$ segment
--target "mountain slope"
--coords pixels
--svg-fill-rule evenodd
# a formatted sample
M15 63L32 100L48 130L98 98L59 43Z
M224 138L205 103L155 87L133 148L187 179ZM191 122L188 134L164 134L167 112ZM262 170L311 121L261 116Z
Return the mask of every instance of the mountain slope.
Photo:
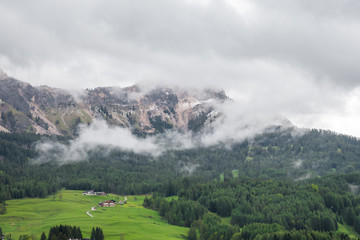
M0 130L8 132L30 132L44 134L70 136L76 135L77 126L81 123L90 124L94 118L102 117L110 124L130 128L133 133L140 135L152 134L162 132L168 129L174 129L182 131L198 131L204 126L205 122L215 118L218 114L211 114L213 110L213 104L222 102L228 99L223 91L206 90L201 92L192 92L176 89L158 88L144 93L138 85L126 88L112 87L101 87L93 89L86 89L81 96L76 98L66 91L45 86L36 87L7 76L3 72L0 76L0 111L1 115Z

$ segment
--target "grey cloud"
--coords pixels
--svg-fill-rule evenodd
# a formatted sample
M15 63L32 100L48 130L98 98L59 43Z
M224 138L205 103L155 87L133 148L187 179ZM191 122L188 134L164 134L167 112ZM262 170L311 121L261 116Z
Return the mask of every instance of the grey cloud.
M200 165L199 164L195 164L187 162L188 163L182 162L180 162L178 163L179 167L179 172L182 173L189 175L192 175Z
M303 118L318 114L314 119L324 118L329 112L340 115L348 94L360 85L358 66L360 61L359 2L354 0L298 0L292 1L282 0L256 1L236 0L208 0L201 4L197 1L170 0L156 0L142 1L138 0L72 1L52 1L36 0L27 2L15 0L0 3L0 14L3 19L0 23L0 67L10 75L37 85L44 84L56 87L79 88L114 85L121 86L141 82L201 88L205 86L225 89L235 101L237 105L232 111L236 117L248 116L255 118L266 116L271 119L280 115L306 122Z
M119 72L123 71L121 65L125 62L132 66L124 66L130 74L148 68L153 69L155 77L160 77L169 63L176 66L178 61L185 62L193 57L201 57L201 62L206 65L210 64L208 59L212 57L221 61L225 59L235 62L241 60L250 61L256 59L289 63L306 70L313 74L315 78L329 79L339 84L339 80L352 86L357 85L359 76L356 63L360 60L359 36L357 19L345 17L359 5L353 1L335 1L316 3L308 1L251 1L254 6L253 20L246 21L246 17L239 14L224 1L212 0L205 6L179 0L169 1L162 0L142 1L116 1L108 0L99 2L93 1L79 1L75 3L68 1L37 1L26 3L15 1L2 3L2 16L7 19L0 28L4 35L2 42L2 53L14 60L33 61L40 65L49 61L59 62L63 63L72 58L79 59L83 54L88 57L103 56L119 65L118 69L111 69Z
M138 154L149 155L156 157L169 150L181 150L202 147L214 146L220 143L230 147L233 142L240 142L246 139L251 140L256 135L261 133L274 124L279 124L285 119L281 118L264 120L264 118L259 119L250 117L239 119L225 111L221 120L213 125L212 128L199 134L181 133L174 131L169 131L159 135L143 138L139 138L135 136L126 128L110 126L103 120L96 120L89 126L82 126L79 131L79 136L71 140L66 144L55 141L44 141L40 142L36 145L36 149L39 153L38 157L32 161L35 164L39 164L49 162L64 164L71 162L84 161L88 159L88 153L94 150L104 155L109 154L112 149L119 149L125 151L130 151ZM199 165L189 162L179 162L179 172L191 175ZM296 135L303 134L304 132L290 126L292 128L286 128ZM271 127L265 131L272 131Z

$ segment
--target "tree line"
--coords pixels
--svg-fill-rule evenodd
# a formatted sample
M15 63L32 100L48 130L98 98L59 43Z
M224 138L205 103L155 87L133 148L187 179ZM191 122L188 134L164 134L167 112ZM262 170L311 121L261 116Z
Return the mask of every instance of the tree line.
M275 178L291 178L296 180L309 176L315 177L333 173L349 173L360 170L360 152L359 147L360 141L354 138L326 131L312 130L295 138L290 130L284 130L280 128L257 136L252 142L233 143L229 146L220 144L213 147L200 147L192 149L168 151L157 157L146 155L135 154L131 151L109 150L99 147L89 152L86 161L63 164L59 164L56 160L50 159L45 163L37 164L32 163L39 155L35 147L38 141L56 140L68 144L68 138L44 136L24 133L20 134L0 133L0 203L8 199L28 197L44 197L62 188L73 189L92 189L120 194L142 194L165 190L172 194L179 186L175 183L190 174L183 166L192 165L197 166L192 174L210 180L217 178L220 174L224 174L225 179L232 178L232 170L237 170L240 177L251 177L264 179ZM169 179L173 180L169 185Z
M40 240L58 240L79 239L77 240L85 239L81 231L80 227L76 226L64 225L58 225L60 226L55 226L50 228L49 231L47 238L45 232L41 233ZM104 240L104 235L103 230L99 227L93 227L91 233L90 240ZM21 235L18 240L30 240L37 239L36 236L30 235ZM7 234L6 237L7 240L12 240L11 234ZM5 233L3 233L1 229L0 227L0 237L4 235L5 237Z

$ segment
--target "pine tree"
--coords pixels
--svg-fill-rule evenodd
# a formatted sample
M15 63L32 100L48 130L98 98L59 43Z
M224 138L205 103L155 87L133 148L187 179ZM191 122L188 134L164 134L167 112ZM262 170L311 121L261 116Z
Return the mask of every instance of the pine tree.
M194 228L190 228L189 232L188 233L188 239L191 240L197 240L197 236L196 231Z
M354 228L357 233L360 233L360 216L357 216L354 221Z
M54 230L57 230L53 227L51 228L50 228L48 236L48 240L52 240L53 235L55 238L56 236L56 231Z
M91 237L90 238L91 240L95 240L95 236L96 238L95 234L96 235L94 227L93 226L91 233Z
M103 232L101 228L99 228L99 240L104 240L104 236Z
M43 232L41 236L41 240L46 240L46 236L44 232Z
M96 229L93 227L91 234L91 235L90 239L93 240L104 240L104 235L102 229L100 227L96 227Z
M74 233L73 234L74 238L78 239L82 239L83 238L80 227L74 227Z
M95 236L95 240L102 240L101 236L102 232L101 228L97 227L96 226Z

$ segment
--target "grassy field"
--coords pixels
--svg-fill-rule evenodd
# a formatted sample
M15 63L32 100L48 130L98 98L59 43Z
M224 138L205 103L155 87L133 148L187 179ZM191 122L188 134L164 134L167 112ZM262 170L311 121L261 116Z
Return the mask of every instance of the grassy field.
M239 170L232 170L232 174L233 178L238 178L239 174ZM222 181L220 182L224 181L224 173L221 173L219 176L219 181Z
M219 181L223 182L224 180L224 173L223 173L219 175Z
M231 217L221 217L221 222L224 224L230 224L231 222Z
M116 195L100 196L83 196L81 191L76 191L64 190L54 195L41 199L23 199L6 201L8 205L6 214L0 216L0 226L5 233L11 233L13 238L17 240L20 235L29 234L34 234L39 238L43 230L47 235L51 226L63 224L80 226L84 237L90 237L91 228L98 226L102 228L106 239L114 239L119 240L123 233L123 239L184 239L183 235L187 235L188 228L175 226L169 224L159 216L157 212L141 207L144 196L128 196L128 203L122 206L118 205L113 208L99 208L95 211L89 213L95 217L91 217L85 213L90 210L92 206L96 206L99 202L110 199L121 200L124 198Z
M341 232L347 234L352 238L357 239L360 237L360 235L356 233L354 229L352 227L338 223L338 232Z
M176 195L172 196L170 196L165 198L165 200L169 201L169 202L173 200L178 200L178 196Z
M239 170L232 170L232 174L234 178L238 178L239 174Z

